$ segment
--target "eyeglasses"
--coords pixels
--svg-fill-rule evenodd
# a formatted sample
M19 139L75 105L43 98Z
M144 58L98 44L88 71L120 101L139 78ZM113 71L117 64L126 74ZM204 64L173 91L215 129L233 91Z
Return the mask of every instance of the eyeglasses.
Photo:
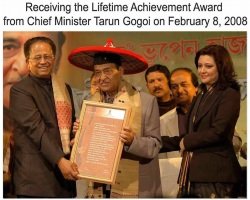
M95 78L100 78L102 74L102 73L107 76L109 76L113 74L114 68L107 68L103 70L98 71L100 70L96 70L94 73Z
M35 61L36 63L40 63L42 60L43 58L45 62L52 62L54 58L54 56L52 55L42 55L44 56L40 55L35 56L34 58L30 58L30 59Z

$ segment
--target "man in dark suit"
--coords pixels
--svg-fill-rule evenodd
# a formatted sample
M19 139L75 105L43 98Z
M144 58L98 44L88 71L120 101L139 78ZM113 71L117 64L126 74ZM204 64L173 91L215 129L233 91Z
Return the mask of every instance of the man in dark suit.
M21 80L26 77L29 72L28 67L27 69L26 61L23 50L25 42L29 39L35 37L39 36L43 36L51 38L55 43L57 47L57 54L55 64L53 68L53 72L57 74L59 66L61 56L62 46L66 38L63 32L23 32L7 31L3 33L3 91L3 198L16 198L13 194L13 186L11 181L12 177L13 166L12 164L13 158L12 153L13 155L13 127L12 120L10 115L9 108L10 89L13 85Z
M44 37L36 37L28 40L24 46L24 51L29 72L28 76L13 86L10 93L10 111L14 121L14 168L13 177L15 193L19 197L75 197L76 193L75 182L78 172L76 165L68 160L70 152L70 136L73 117L72 99L70 93L70 88L64 84L60 84L60 82L52 72L54 66L56 54L56 47L54 43L51 39Z

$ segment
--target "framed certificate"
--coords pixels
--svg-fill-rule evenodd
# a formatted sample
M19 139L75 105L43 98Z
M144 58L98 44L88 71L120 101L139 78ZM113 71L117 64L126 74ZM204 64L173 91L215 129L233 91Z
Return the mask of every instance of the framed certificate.
M89 179L93 181L102 183L113 184L115 180L122 151L123 147L123 144L120 140L120 133L123 127L128 123L128 119L130 114L130 108L123 106L119 106L112 104L102 103L90 101L84 101L83 104L80 116L80 121L79 128L76 134L75 139L74 145L72 151L70 160L76 163L78 167L79 173L79 177Z

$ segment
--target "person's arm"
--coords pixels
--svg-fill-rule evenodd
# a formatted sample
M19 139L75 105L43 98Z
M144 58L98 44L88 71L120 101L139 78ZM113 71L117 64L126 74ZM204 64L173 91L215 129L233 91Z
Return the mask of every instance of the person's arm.
M49 133L47 133L48 129L37 107L31 94L21 88L13 87L10 94L10 107L11 113L15 123L19 126L25 131L21 132L26 135L32 142L39 152L41 152L44 158L48 161L54 166L57 164L65 179L73 180L77 179L78 170L76 165L70 161L64 158L64 154L60 145L49 137Z
M44 158L46 158L51 164L56 165L59 160L64 156L64 154L60 145L49 138L49 133L47 133L48 129L37 107L31 94L25 90L20 87L12 86L10 94L10 109L14 122L24 130L23 132L32 142L36 146L37 150L43 154Z
M160 153L167 152L175 151L180 150L179 144L181 140L181 137L179 136L170 137L168 136L163 136L161 137L162 141L162 147L160 151Z
M87 95L86 93L88 92L74 88L71 88L73 101L74 106L75 110L75 117L78 118L79 118L80 114L83 101L84 100L86 99Z
M78 178L78 176L77 176L79 173L78 168L76 164L71 162L72 161L65 159L63 156L62 159L61 157L57 163L58 166L61 172L65 179L72 180L77 180Z
M130 146L125 146L125 151L139 157L144 158L152 159L156 156L157 156L161 147L160 125L159 116L159 111L157 103L155 98L149 98L146 104L142 105L145 106L142 110L145 109L144 116L145 114L145 116L141 118L145 120L142 123L142 131L141 136L139 136L135 135L132 142ZM141 97L142 101L144 100L142 95Z
M239 115L240 105L240 94L234 90L228 90L222 94L221 100L219 101L218 105L213 105L217 107L214 110L214 116L212 119L210 127L208 128L193 134L188 134L184 136L183 141L183 145L182 150L191 150L199 148L212 146L215 144L226 142L228 139L228 131L227 131L229 127L236 123L236 121Z

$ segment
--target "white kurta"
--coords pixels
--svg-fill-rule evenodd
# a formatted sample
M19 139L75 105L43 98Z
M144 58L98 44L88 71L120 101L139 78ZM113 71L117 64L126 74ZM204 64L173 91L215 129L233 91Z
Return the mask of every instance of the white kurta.
M179 172L182 158L178 150L173 152L163 153L159 153L159 161L161 178L162 190L164 199L165 198L175 198L177 197L178 189L177 179L178 179ZM176 108L174 108L160 117L160 122L161 136L168 136L172 137L175 136L179 136L178 117L177 113Z

